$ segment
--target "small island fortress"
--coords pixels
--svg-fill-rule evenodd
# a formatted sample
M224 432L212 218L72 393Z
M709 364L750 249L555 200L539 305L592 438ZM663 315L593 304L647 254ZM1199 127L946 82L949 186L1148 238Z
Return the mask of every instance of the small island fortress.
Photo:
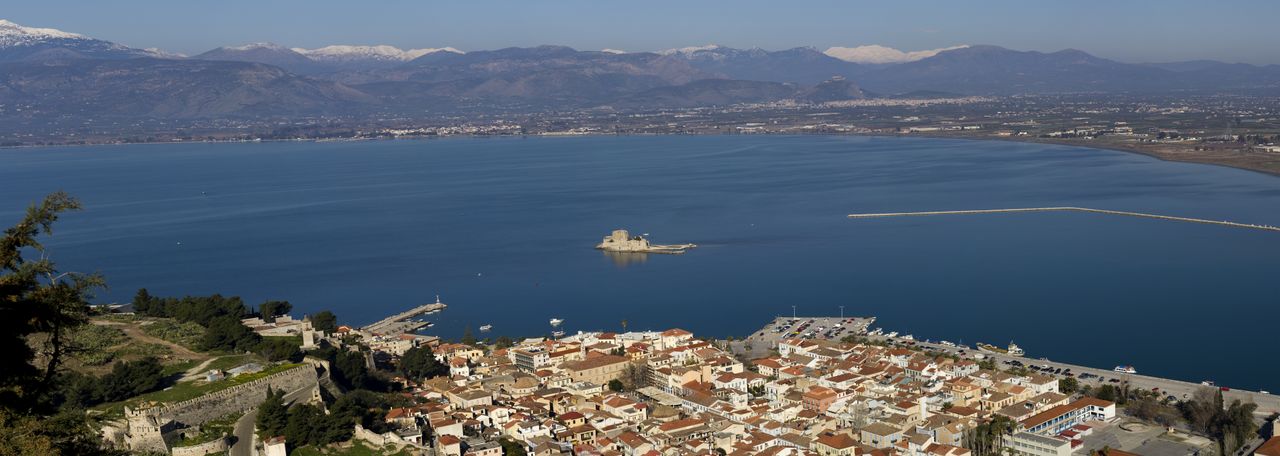
M604 237L601 243L596 246L597 249L613 252L638 253L682 254L689 249L696 247L695 244L661 245L652 244L642 236L631 236L627 230L619 229L614 231L608 236Z

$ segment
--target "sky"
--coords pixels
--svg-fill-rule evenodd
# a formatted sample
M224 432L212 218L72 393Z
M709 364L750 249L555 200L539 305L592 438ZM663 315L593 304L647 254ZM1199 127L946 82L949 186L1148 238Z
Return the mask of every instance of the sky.
M333 44L388 44L403 48L453 47L468 51L555 43L585 50L614 49L641 51L710 44L775 50L807 45L820 49L876 44L911 51L970 44L992 44L1020 50L1053 51L1071 47L1125 62L1157 62L1205 59L1262 64L1280 64L1279 2L1271 0L1129 1L1059 0L899 0L895 1L777 0L638 0L627 1L547 0L437 1L419 0L351 1L323 0L0 0L0 18L28 26L57 28L141 48L157 48L191 54L226 45L269 41L291 47L315 48Z

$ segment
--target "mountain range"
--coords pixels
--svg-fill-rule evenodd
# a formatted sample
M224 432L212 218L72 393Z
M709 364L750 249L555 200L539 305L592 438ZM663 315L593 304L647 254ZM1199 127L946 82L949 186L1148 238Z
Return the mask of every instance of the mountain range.
M951 93L969 95L1000 95L1082 92L1155 92L1183 90L1280 89L1280 65L1262 66L1205 61L1146 64L1121 63L1071 49L1054 52L1018 51L990 45L964 46L908 53L878 46L817 50L808 46L776 51L710 45L653 52L583 51L557 45L465 52L449 47L404 50L390 46L329 46L310 50L263 43L218 48L190 57L131 47L53 29L27 27L0 19L0 105L24 105L22 111L2 110L0 116L21 116L28 120L46 116L105 116L163 118L255 118L276 116L385 114L424 115L497 110L571 109L651 109L715 106L788 100L814 103L909 93Z

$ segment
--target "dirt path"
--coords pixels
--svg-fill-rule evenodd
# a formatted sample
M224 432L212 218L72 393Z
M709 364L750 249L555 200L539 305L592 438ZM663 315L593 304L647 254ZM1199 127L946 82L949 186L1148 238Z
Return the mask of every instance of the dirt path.
M132 339L139 342L157 344L165 346L170 349L175 358L194 360L209 360L209 355L196 352L189 349L178 344L151 336L145 333L142 329L141 325L137 324L103 320L92 320L91 324L102 326L107 326L119 329Z

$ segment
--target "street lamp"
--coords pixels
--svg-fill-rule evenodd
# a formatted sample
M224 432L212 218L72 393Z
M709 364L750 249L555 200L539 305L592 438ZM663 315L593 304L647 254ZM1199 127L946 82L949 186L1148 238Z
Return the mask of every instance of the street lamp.
M840 310L840 318L843 319L844 317L844 310L845 306L839 306Z
M793 319L797 318L796 317L796 306L794 305L792 305L793 313Z

